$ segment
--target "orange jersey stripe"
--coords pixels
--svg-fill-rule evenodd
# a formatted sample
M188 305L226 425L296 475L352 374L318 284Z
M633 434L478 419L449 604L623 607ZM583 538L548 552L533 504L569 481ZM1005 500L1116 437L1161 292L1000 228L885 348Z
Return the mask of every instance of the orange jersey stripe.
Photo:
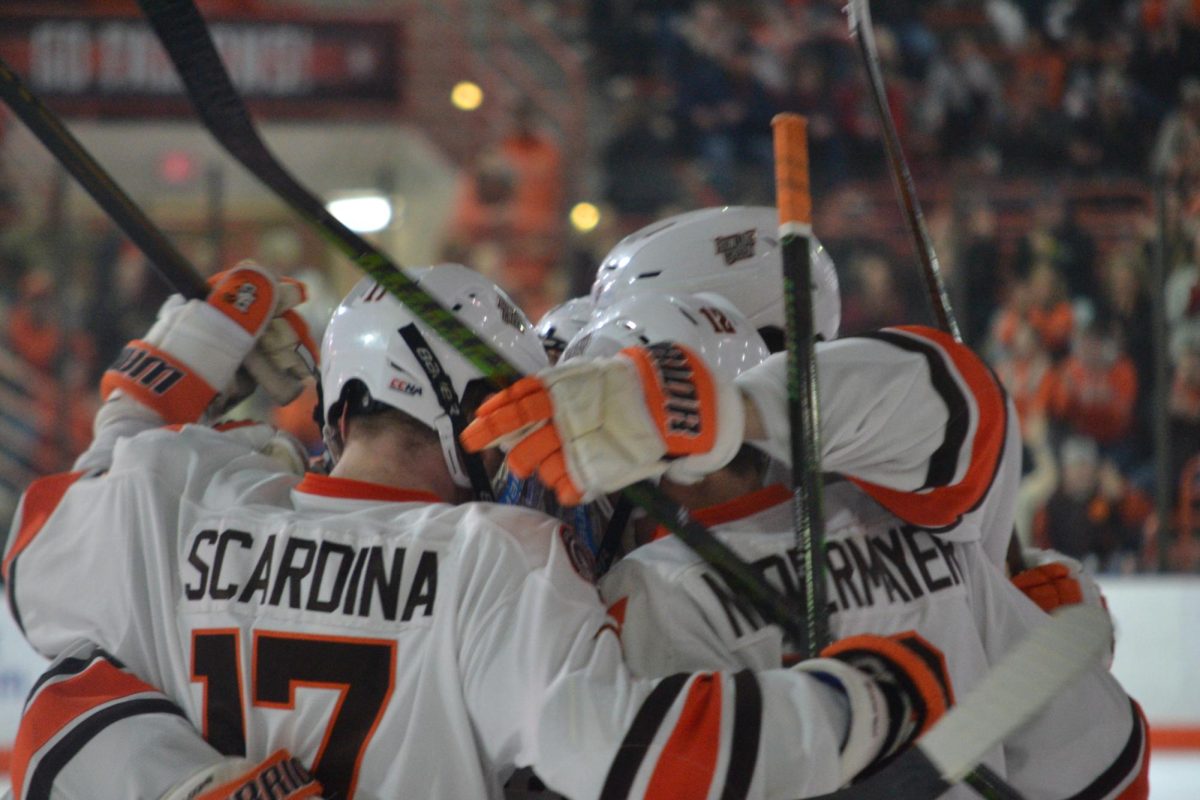
M690 689L680 716L659 758L645 795L648 800L666 800L679 797L703 797L707 795L715 772L719 751L722 704L721 682L710 673L696 676Z
M13 783L15 796L20 796L24 781L26 768L41 749L61 731L76 719L97 707L117 699L145 692L159 692L132 675L117 668L101 657L76 676L50 685L41 691L26 710L13 749Z
M978 424L971 446L971 461L963 477L959 482L921 492L903 492L852 478L852 481L887 509L909 523L928 528L941 528L954 524L963 515L977 506L990 488L1005 443L1007 416L1004 395L994 376L983 361L970 350L945 333L920 326L901 326L893 329L932 343L946 354L977 406Z
M53 475L38 479L31 484L25 492L20 522L12 545L3 561L2 570L4 577L7 581L11 562L28 546L41 530L73 483L85 474L84 472L73 472Z

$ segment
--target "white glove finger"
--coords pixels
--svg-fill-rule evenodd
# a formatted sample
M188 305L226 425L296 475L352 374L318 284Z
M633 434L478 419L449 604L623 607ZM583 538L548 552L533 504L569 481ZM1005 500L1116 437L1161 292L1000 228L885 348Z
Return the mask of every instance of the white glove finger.
M304 383L276 367L271 358L256 348L248 354L243 363L246 370L277 405L286 405L296 398L303 391Z
M256 349L264 354L270 359L276 370L287 374L299 382L310 377L315 377L316 369L312 354L291 325L286 320L278 318L272 321L256 345Z
M276 315L301 304L308 298L304 284L297 281L286 279L280 279L276 289L277 295L275 311Z

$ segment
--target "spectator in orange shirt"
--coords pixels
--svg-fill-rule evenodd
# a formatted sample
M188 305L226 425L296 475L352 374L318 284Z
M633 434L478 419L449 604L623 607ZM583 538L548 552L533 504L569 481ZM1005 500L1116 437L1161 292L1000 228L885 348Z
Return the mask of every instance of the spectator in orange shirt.
M1017 320L1011 345L997 361L994 368L1003 385L1013 399L1017 409L1023 435L1028 433L1027 426L1030 420L1045 415L1053 380L1053 365L1048 355L1040 343L1032 326L1024 320Z
M538 128L536 107L529 100L518 103L513 116L513 131L500 142L499 149L513 170L514 180L512 201L514 230L520 235L558 236L562 223L562 209L564 186L561 151L554 138Z
M1073 309L1067 297L1060 273L1049 261L1042 260L1035 265L1027 281L1019 282L1013 287L1005 307L997 318L994 336L1000 345L1011 349L1020 321L1028 323L1036 333L1040 344L1053 359L1063 355L1069 347L1075 322Z
M49 274L40 270L27 272L22 279L19 293L16 302L9 312L4 331L5 337L10 348L30 365L46 374L55 368L65 340L64 332L58 324L56 302L53 292L53 281Z
M1077 434L1091 438L1111 451L1130 431L1138 387L1135 369L1130 359L1122 350L1111 323L1106 320L1095 320L1078 333L1070 356L1056 369L1049 395L1049 409L1051 416Z

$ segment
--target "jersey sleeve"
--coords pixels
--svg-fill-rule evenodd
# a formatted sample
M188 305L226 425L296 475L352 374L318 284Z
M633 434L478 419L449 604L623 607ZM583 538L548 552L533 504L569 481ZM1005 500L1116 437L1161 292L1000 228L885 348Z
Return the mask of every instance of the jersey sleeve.
M756 798L790 798L834 790L840 780L840 744L849 722L840 693L808 676L783 670L767 672L682 672L657 680L634 678L623 662L620 642L592 584L575 571L556 523L541 531L549 546L538 556L514 554L499 531L481 538L480 557L489 573L488 597L465 597L459 662L463 671L463 687L478 739L494 761L532 767L552 789L571 797L647 798L733 796Z
M997 379L978 355L946 334L920 326L904 326L818 345L817 351L823 471L846 475L887 509L911 524L933 529L948 527L979 505L990 488L1004 451L1011 408ZM759 366L740 375L736 382L758 410L767 438L751 442L779 460L790 463L785 354L776 354Z
M1138 706L1125 692L1103 662L1092 667L1005 742L1004 751L1009 781L1027 796L1068 797L1084 800L1145 800L1148 796L1148 775L1150 752L1147 726ZM990 662L998 660L1031 630L1049 618L989 564L980 559L964 559L972 564L971 580L980 582L983 601L977 605L978 624Z
M11 775L15 799L54 798L65 800L122 800L133 797L158 798L186 777L221 761L224 757L205 742L177 705L126 669L121 663L94 644L81 642L66 649L36 683L27 701L12 752Z

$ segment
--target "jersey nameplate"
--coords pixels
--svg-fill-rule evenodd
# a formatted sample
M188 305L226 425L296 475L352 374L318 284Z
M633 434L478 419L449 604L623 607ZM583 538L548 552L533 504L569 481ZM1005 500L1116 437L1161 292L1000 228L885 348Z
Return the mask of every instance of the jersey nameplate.
M367 617L378 614L388 621L407 621L432 615L437 592L438 576L438 553L433 550L410 550L390 544L359 546L325 540L319 542L299 536L271 534L265 537L236 529L217 530L207 529L192 534L182 575L186 600L197 601L206 599L294 609L347 616Z
M963 573L952 543L919 529L904 527L873 534L835 539L825 542L828 607L830 613L880 606L908 603L927 595L962 585ZM705 569L700 578L725 612L735 637L763 628L765 623L746 599L735 594L714 574ZM799 603L802 599L799 550L792 548L783 553L769 555L750 563L766 580Z

